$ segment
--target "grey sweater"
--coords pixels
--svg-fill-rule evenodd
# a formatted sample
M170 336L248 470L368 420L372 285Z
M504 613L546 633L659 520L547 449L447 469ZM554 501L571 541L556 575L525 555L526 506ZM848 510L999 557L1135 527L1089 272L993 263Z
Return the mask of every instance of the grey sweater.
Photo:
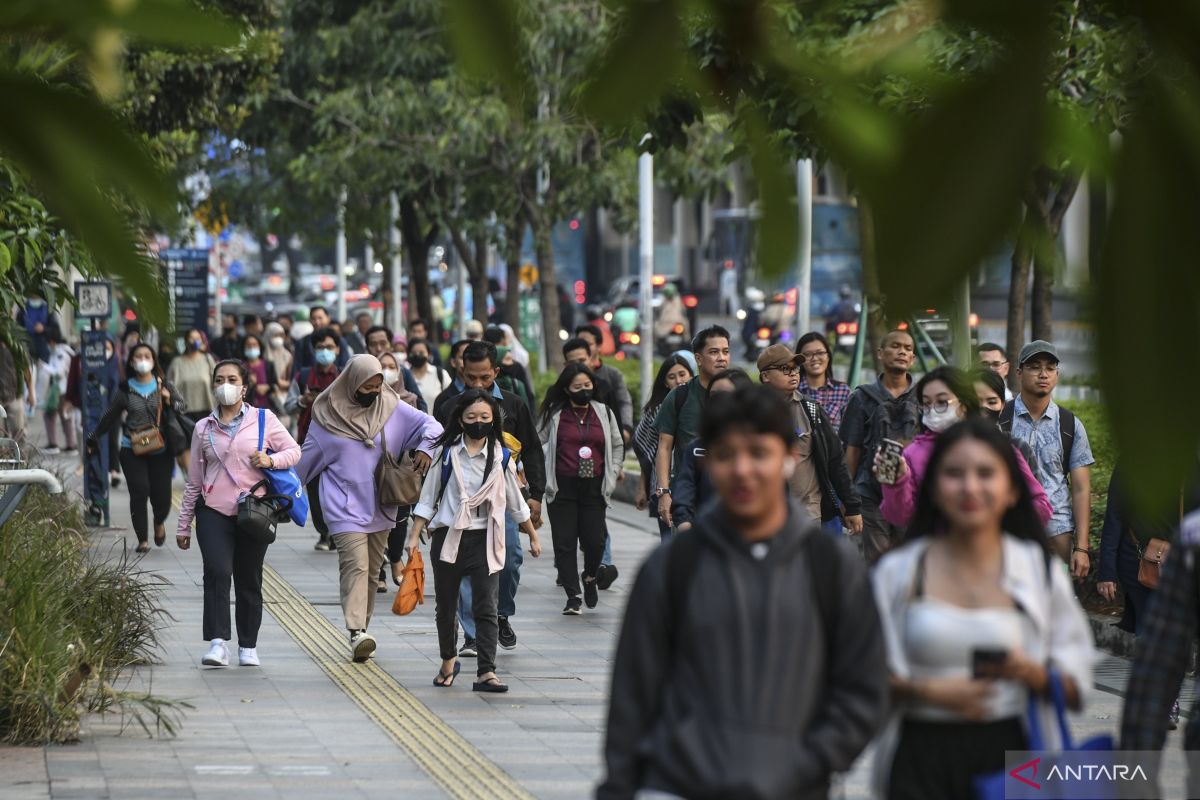
M106 434L114 424L121 420L123 433L127 438L131 431L155 424L161 395L157 392L150 397L144 397L130 388L127 380L122 381L109 406L98 423L90 439L94 441ZM181 414L185 413L187 408L179 393L170 382L162 381L162 386L169 391L171 398L170 408L175 412ZM160 428L167 423L165 410L160 423Z
M638 789L654 789L690 798L791 799L827 797L830 774L847 770L884 722L888 700L888 675L880 624L865 566L849 546L840 540L829 563L808 564L805 537L828 535L793 507L787 525L771 540L767 557L757 560L718 507L708 507L688 535L706 538L694 570L688 579L678 629L671 631L671 607L667 594L667 568L673 541L657 549L643 565L628 602L614 667L605 751L608 774L595 795L602 800L633 797ZM836 600L828 648L811 570L831 571Z

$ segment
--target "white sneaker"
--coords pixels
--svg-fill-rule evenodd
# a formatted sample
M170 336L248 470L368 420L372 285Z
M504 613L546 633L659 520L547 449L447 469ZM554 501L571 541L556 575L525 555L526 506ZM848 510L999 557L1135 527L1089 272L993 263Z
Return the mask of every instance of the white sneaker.
M352 660L356 663L364 663L369 659L376 649L376 639L371 635L364 631L355 634L350 641L352 653Z
M229 651L223 639L212 639L210 648L201 661L203 665L208 666L224 667L229 665Z
M43 454L61 454L61 449L55 446L52 446L41 449Z
M256 648L245 648L239 647L239 666L260 666L260 662Z

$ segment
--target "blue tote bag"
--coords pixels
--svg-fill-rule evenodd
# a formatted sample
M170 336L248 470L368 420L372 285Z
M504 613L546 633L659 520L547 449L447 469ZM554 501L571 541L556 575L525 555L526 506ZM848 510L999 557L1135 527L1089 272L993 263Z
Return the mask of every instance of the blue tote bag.
M1078 743L1074 742L1067 723L1065 692L1057 670L1049 669L1049 685L1050 699L1054 706L1062 743L1062 752L1106 752L1115 750L1115 739L1109 735L1100 735ZM1008 775L1007 769L999 772L980 775L973 780L974 800L1006 800L1005 782ZM1027 712L1028 750L1041 751L1046 749L1038 714L1038 698L1030 696ZM1115 785L1107 796L1117 797Z
M293 500L289 515L293 522L301 526L305 525L309 509L309 503L303 483L294 467L283 469L262 469L273 494L283 495ZM265 409L259 408L258 413L259 430L257 451L263 452L265 429ZM267 450L267 455L272 455L273 451Z

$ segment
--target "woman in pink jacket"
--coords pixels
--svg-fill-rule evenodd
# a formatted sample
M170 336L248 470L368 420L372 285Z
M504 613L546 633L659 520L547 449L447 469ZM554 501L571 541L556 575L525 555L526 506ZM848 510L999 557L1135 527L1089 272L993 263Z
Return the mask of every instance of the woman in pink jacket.
M949 366L940 366L928 373L917 383L916 392L922 410L921 431L904 450L896 483L889 485L880 480L882 492L881 513L888 522L900 528L907 528L914 514L917 495L938 436L960 420L981 413L978 398L970 381L961 371ZM1035 509L1043 525L1050 519L1052 508L1043 488L1037 480L1020 450L1014 445L1015 454L1022 475L1031 493ZM880 462L877 454L876 469Z
M189 550L193 517L203 561L204 606L203 611L203 636L211 645L201 662L207 666L224 667L230 663L226 642L231 638L229 598L231 580L234 585L240 666L259 666L257 639L262 617L262 571L267 545L236 531L237 501L263 478L262 468L290 468L300 460L300 447L270 410L265 410L264 451L257 451L259 432L259 410L244 401L250 376L244 363L228 359L215 365L212 388L218 404L211 415L197 422L193 435L187 483L178 519L177 542L180 549Z

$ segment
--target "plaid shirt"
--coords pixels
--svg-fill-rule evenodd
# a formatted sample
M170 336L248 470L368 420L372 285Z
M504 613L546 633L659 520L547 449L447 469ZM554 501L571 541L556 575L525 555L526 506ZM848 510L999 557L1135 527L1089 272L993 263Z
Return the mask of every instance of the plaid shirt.
M1177 542L1163 567L1156 596L1145 624L1144 633L1139 639L1129 678L1122 723L1120 748L1124 750L1161 751L1167 734L1165 723L1174 701L1178 698L1200 619L1200 598L1195 549L1181 547ZM1200 717L1193 715L1186 728L1184 738L1184 750L1200 750Z
M798 390L801 394L819 403L828 417L835 431L840 430L842 416L851 395L851 388L848 384L829 381L822 387L814 388L808 386L806 375L801 377Z

